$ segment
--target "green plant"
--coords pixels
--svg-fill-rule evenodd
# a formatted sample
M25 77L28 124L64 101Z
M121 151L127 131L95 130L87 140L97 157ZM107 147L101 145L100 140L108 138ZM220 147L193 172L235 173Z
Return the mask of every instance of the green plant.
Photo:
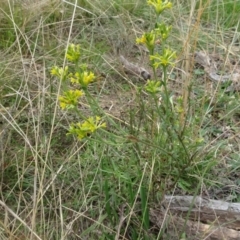
M176 59L176 52L171 49L167 44L167 40L170 35L171 27L161 21L160 16L164 10L172 7L171 3L167 1L148 1L148 4L154 7L156 14L156 21L155 28L149 32L143 34L142 37L137 39L137 43L145 44L149 51L150 57L150 63L153 69L153 79L148 81L144 87L139 90L139 97L142 98L144 90L150 95L150 103L142 104L141 108L143 112L142 117L145 115L150 115L151 127L145 126L148 138L147 143L151 142L152 146L150 151L155 154L153 165L153 182L157 185L161 181L160 192L161 197L164 191L168 191L177 184L181 188L188 191L195 191L194 187L199 180L198 178L203 174L207 174L215 163L209 156L208 152L202 152L204 145L204 136L201 135L200 129L195 128L199 117L196 112L194 117L190 115L191 103L191 99L188 99L188 104L187 109L183 103L183 97L174 98L168 85L168 67L174 64L174 59ZM158 80L156 72L160 66L162 70L162 78ZM159 179L171 179L171 184L168 186ZM142 120L143 124L149 125L149 121ZM191 85L187 91L191 92ZM149 128L151 133L149 134Z

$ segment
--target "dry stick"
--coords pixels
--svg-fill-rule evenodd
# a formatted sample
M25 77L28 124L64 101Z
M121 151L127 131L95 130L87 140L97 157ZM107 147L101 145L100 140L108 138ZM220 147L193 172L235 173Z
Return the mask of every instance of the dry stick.
M139 66L132 63L131 63L121 55L120 56L120 60L123 65L125 70L127 71L125 72L144 78L142 79L147 80L151 78L151 76L149 72L145 69Z
M115 240L121 239L120 238L120 231L124 222L127 217L125 216L124 215L124 209L125 205L122 205L121 207L120 214L120 218L119 223L117 228L117 232L115 236Z
M239 231L238 231L221 226L216 226L199 222L196 222L189 220L185 226L185 220L177 215L167 214L161 211L150 209L150 220L154 225L160 229L164 222L167 222L166 228L167 234L169 234L172 238L170 239L179 239L178 233L179 234L184 228L188 239L195 240L206 240L204 239L210 240L223 239L234 240L238 240L240 239L240 235Z
M174 237L184 229L188 238L193 240L214 239L224 239L235 240L240 239L240 203L230 203L222 201L202 198L201 197L185 196L166 196L159 209L150 209L150 221L161 230L165 222L165 227L168 231ZM184 222L187 217L187 223Z
M240 68L238 73L237 71L230 74L222 75L220 75L218 74L213 62L212 62L210 57L204 52L202 51L198 51L200 52L195 52L194 57L195 57L195 61L203 67L204 67L204 71L208 74L209 79L216 82L225 82L230 80L235 83L238 83L240 80ZM228 89L227 90L228 92Z

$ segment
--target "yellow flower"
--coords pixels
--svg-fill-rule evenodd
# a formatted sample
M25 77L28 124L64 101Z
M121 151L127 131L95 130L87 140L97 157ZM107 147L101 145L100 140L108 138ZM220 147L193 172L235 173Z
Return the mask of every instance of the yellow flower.
M69 61L77 63L80 57L80 45L70 44L68 47L66 55L66 57Z
M142 38L137 38L136 41L137 44L145 44L147 42L145 34L140 37Z
M156 12L158 15L162 13L165 9L170 9L172 7L172 3L167 0L164 1L164 2L161 0L148 0L147 2L148 4L153 6L154 7Z
M50 72L52 76L57 76L59 79L64 80L67 78L68 74L68 66L63 67L65 68L54 66L51 70Z
M95 77L94 73L90 72L89 73L86 71L84 71L83 74L82 83L86 86L90 83L94 81Z
M161 91L161 83L160 81L148 80L146 85L145 86L145 90L151 94L155 94Z
M88 130L89 132L93 132L98 128L97 123L99 122L100 118L101 117L96 116L95 119L92 117L88 118L87 121L83 122L81 127L83 128L81 129Z
M60 107L63 109L69 109L73 108L77 106L78 100L80 97L84 95L83 91L79 90L70 90L66 92L65 91L63 96L59 96Z
M171 26L168 26L163 23L157 23L155 27L155 31L157 35L158 35L163 39L161 40L166 40L168 37L172 28Z
M81 72L83 73L76 72L73 77L70 78L71 82L74 83L80 84L83 87L87 87L90 83L94 81L95 77L94 73L86 71Z
M59 71L58 69L60 69L56 66L54 66L53 68L52 66L51 72L50 70L51 75L56 76L57 76L57 75Z
M78 72L76 72L73 77L71 74L70 79L71 83L75 84L79 84L80 80L80 73Z
M144 33L141 38L137 38L136 41L137 44L145 44L148 49L150 53L153 53L154 48L155 44L156 33L155 35L154 31L150 31L152 32Z
M100 123L101 119L99 116L94 116L96 117L91 117L89 118L85 121L81 123L72 124L70 127L69 131L69 135L70 134L76 135L79 140L81 140L97 130L97 129L101 128L106 127L106 123Z
M156 54L154 55L150 55L150 60L154 61L153 66L156 68L160 67L158 66L160 65L164 67L166 67L170 65L173 65L174 64L173 60L176 59L176 52L171 50L172 49L164 49L162 55Z

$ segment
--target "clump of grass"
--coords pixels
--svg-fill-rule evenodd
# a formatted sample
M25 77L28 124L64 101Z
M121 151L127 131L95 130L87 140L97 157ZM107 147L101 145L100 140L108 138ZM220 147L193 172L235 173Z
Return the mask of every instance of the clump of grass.
M202 5L199 3L196 4L196 9L200 9L200 8L204 7L204 11L202 16L202 20L204 20L207 22L214 22L218 23L216 25L224 26L225 30L226 29L234 27L239 26L238 14L240 9L240 4L239 2L235 0L224 2L225 1L220 2L217 0L212 1L204 0L206 1L202 1Z

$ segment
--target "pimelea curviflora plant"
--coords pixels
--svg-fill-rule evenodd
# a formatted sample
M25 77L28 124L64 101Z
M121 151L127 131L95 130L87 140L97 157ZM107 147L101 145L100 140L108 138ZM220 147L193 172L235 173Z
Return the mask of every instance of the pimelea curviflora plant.
M80 111L78 107L79 103L79 99L85 95L89 95L88 92L88 85L94 81L95 77L94 73L88 70L86 65L80 63L80 45L70 44L67 49L66 57L69 62L74 64L73 68L70 72L70 67L66 65L63 69L55 65L51 70L51 75L56 76L63 84L66 89L63 91L62 95L58 97L59 102L61 109L66 110L72 110L78 112L85 120L81 122L73 123L70 126L68 134L76 135L78 139L81 140L88 136L100 128L106 127L106 124L102 122L101 117L97 116L94 116L86 118ZM73 87L70 90L70 84Z
M156 15L156 22L154 28L150 31L144 33L141 37L136 39L137 44L144 44L147 48L149 52L150 57L150 63L153 70L153 79L148 80L144 88L146 92L153 96L154 101L156 104L158 115L160 114L161 121L166 123L175 125L174 118L174 112L173 105L169 90L167 86L168 82L168 75L167 71L168 67L173 65L176 58L176 52L170 48L167 44L167 40L171 32L172 26L169 26L162 21L160 15L166 10L172 8L172 3L166 0L165 1L159 0L148 0L147 3L154 8ZM156 73L158 68L162 68L162 78L160 79L158 78ZM170 136L173 134L169 132Z
M196 128L196 116L190 116L183 122L180 121L180 117L183 110L183 101L181 96L174 99L171 92L168 81L169 80L168 67L175 65L176 53L168 44L168 39L171 34L172 27L167 25L161 18L161 14L172 7L172 3L166 0L148 0L147 3L154 8L156 15L156 21L153 29L136 39L137 44L141 44L145 45L149 52L149 58L150 64L153 70L153 76L151 80L148 80L144 87L140 88L140 94L144 91L150 95L148 106L142 105L143 113L139 116L143 116L141 122L145 122L146 138L150 143L156 145L152 149L148 148L151 153L158 157L153 162L153 168L155 172L153 178L153 183L156 182L163 184L157 188L166 189L163 180L159 181L163 176L167 181L173 183L168 188L174 187L177 183L181 188L189 190L195 185L198 180L196 176L210 169L208 160L204 161L202 155L200 158L200 153L204 143L203 139ZM162 76L158 78L157 71L161 68ZM144 116L146 116L146 120L144 121ZM141 103L143 101L140 96Z

